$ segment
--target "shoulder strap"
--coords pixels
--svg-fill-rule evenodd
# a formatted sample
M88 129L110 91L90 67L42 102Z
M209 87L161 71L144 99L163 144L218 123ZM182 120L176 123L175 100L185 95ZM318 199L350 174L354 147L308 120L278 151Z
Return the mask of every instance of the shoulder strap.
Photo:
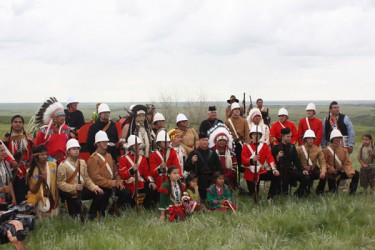
M308 130L311 130L311 127L310 126L308 117L305 118L308 128L310 129Z
M78 173L79 168L78 167L74 167L68 160L65 160L66 165L74 171L72 175L68 178L66 182L69 183L70 183L74 180ZM81 183L85 182L84 181L82 177L82 174L80 177ZM79 159L78 160L79 162Z
M313 165L311 159L308 155L307 151L305 147L305 145L302 145L301 147L305 156L306 160L308 160L308 163L311 167Z
M279 124L283 127L281 128L285 128L285 126L279 121L278 120Z
M111 121L109 120L106 125L106 126L102 129L105 133L109 127L111 123Z
M103 163L100 168L99 171L100 174L104 169L106 167L109 172L111 176L112 179L113 177L113 172L106 159L106 158L101 155L102 154L95 153L103 162Z
M331 154L335 156L335 159L337 163L338 163L340 167L342 166L342 162L341 161L338 157L336 153L335 155L334 152L331 147L327 147Z
M239 137L235 128L231 119L230 117L228 120L228 121L230 124L232 128L237 139L239 139Z

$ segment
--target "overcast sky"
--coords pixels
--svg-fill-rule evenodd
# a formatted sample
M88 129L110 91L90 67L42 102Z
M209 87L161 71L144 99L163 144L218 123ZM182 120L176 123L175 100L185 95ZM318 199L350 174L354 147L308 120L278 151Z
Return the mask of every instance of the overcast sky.
M76 96L81 102L112 101L130 102L158 100L162 97L174 95L181 101L194 99L199 95L211 101L227 100L232 93L241 99L243 92L268 100L374 100L375 87L375 1L371 0L235 0L224 1L216 0L139 0L66 0L62 1L46 0L0 0L0 84L1 102L42 102L47 96L55 96L64 103L69 95Z

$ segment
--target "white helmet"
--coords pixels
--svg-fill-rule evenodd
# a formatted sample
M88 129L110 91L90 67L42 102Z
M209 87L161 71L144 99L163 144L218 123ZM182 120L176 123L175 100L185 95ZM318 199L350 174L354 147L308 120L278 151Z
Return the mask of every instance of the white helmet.
M79 103L77 98L75 97L68 97L67 101L67 105L71 104L72 103Z
M160 130L162 131L159 131L157 135L156 142L165 142L165 140L166 132L164 130ZM170 142L170 139L168 133L167 136L167 142Z
M258 125L259 126L254 125L251 127L250 134L249 132L250 136L252 133L257 133L255 132L262 134L262 131L260 126Z
M101 103L98 108L98 114L99 114L103 112L110 112L110 109L108 105L104 103Z
M180 113L179 113L176 118L176 124L181 121L188 121L188 119L184 114Z
M137 145L140 144L142 144L142 142L140 138L134 135L130 135L127 142L127 147L131 147L131 146L135 145L136 142L135 142L137 138Z
M285 108L281 108L280 110L279 108L278 116L283 115L284 115L288 116L288 112Z
M303 139L309 138L313 138L315 139L316 137L315 132L313 130L307 129L309 130L306 130L304 134Z
M233 110L238 108L239 110L240 108L240 107L239 103L235 102L231 104L231 111L233 111Z
M81 148L80 144L79 144L78 140L77 140L73 138L71 139L69 139L66 144L66 148L67 152L70 148L76 147Z
M108 143L109 139L105 131L101 130L99 130L95 135L95 144L99 142L106 141L107 141Z
M164 116L160 113L155 113L154 117L153 118L153 123L157 122L158 121L165 121L165 120Z
M306 108L305 110L307 111L308 110L312 110L316 111L316 107L314 103L309 103Z
M343 137L342 133L337 129L333 129L331 132L330 137L330 142L333 138L342 137Z

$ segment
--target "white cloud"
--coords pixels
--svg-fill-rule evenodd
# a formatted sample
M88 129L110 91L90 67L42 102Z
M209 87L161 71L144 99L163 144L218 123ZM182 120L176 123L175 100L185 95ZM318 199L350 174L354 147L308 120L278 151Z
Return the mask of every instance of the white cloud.
M1 102L39 101L52 94L64 100L74 90L83 101L119 101L156 100L160 92L176 93L183 99L191 98L196 92L206 93L211 100L224 100L233 93L238 95L245 91L269 100L285 99L331 99L330 92L335 91L338 95L333 99L372 99L374 74L371 65L374 65L375 35L372 28L375 23L375 4L372 0L344 1L303 0L225 1L212 0L160 1L102 0L64 1L38 0L0 1L0 83L2 90L12 91L16 85L19 90L18 95L6 95Z

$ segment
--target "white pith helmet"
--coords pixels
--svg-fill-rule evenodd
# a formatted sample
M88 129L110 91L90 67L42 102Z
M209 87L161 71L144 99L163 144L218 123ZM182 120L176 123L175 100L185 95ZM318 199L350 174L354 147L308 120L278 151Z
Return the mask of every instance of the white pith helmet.
M103 112L110 112L110 109L108 105L104 103L103 103L99 105L98 110L98 114L102 113Z
M137 139L137 145L140 144L142 144L142 142L140 138L134 135L130 135L128 139L127 146L127 147L131 147L131 146L135 145L136 137Z
M156 142L165 142L165 138L166 132L164 130L160 130L162 131L159 131L157 135ZM170 139L168 133L167 136L167 142L170 142Z
M188 119L184 114L180 113L179 113L176 118L176 124L181 121L188 121Z
M340 137L341 138L343 137L342 133L337 129L333 129L331 132L330 137L330 141L334 138Z
M108 143L109 139L105 131L99 130L95 135L95 144L99 142L106 141L107 141Z
M165 120L164 116L160 113L155 113L154 117L153 118L153 123L157 122L158 121L165 121Z
M252 133L258 133L263 134L260 126L253 125L249 133L250 136Z
M67 105L71 104L72 103L79 103L78 99L75 97L68 97L67 101Z
M306 108L305 110L307 111L308 110L312 110L316 111L316 107L314 103L309 103Z
M66 144L66 148L67 152L70 148L76 147L81 148L80 144L79 144L78 140L77 140L73 138L71 139L69 139Z
M233 110L238 108L239 110L240 108L240 107L239 103L235 102L231 104L231 111L233 111Z
M307 138L313 138L315 139L316 137L315 132L312 130L309 129L305 131L303 138L303 140Z
M278 116L284 115L288 116L288 112L287 109L283 108L280 108L278 112Z

